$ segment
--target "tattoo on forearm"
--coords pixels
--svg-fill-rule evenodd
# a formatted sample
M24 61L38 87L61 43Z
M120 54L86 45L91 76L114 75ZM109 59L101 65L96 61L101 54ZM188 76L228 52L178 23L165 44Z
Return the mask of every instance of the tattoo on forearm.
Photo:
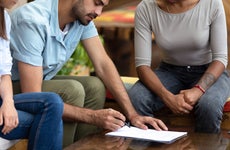
M216 79L215 80L215 76L210 73L205 73L202 77L200 81L198 83L202 88L206 90L207 89L214 83Z

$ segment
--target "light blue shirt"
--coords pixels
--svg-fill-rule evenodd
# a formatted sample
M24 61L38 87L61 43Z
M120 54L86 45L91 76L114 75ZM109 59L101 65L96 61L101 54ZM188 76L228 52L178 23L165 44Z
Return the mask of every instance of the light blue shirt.
M17 60L35 66L43 66L43 80L49 80L55 76L65 63L71 56L74 51L80 40L82 40L93 37L98 35L96 28L93 22L91 22L86 26L82 25L78 20L70 24L69 25L69 30L67 34L63 37L63 32L59 29L58 14L58 0L39 0L27 4L12 12L11 17L12 21L11 38L11 49L13 58L12 79L15 80L19 80L19 75L17 65Z

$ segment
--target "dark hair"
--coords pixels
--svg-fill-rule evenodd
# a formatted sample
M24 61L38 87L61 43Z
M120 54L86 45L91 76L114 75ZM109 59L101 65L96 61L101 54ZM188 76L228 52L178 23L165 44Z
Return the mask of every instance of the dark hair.
M4 18L4 8L2 7L0 7L0 37L2 37L2 38L7 40L8 39L6 33L5 16Z

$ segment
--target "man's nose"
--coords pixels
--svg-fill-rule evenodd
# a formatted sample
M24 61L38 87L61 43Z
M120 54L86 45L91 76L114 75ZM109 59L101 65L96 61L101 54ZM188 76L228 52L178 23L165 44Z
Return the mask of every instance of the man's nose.
M95 13L99 16L100 16L102 12L103 6L100 6L96 8Z

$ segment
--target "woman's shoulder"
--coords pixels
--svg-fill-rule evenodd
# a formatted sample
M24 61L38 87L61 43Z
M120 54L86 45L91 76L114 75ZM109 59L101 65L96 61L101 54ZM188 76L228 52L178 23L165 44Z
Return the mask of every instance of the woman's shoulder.
M5 9L4 11L4 15L6 23L10 22L10 17L7 11Z
M202 5L210 7L217 7L223 4L222 1L223 0L200 0L202 3Z
M156 8L154 7L157 7L157 2L156 1L158 0L143 0L138 4L137 9L137 11L149 11Z
M143 0L138 4L140 5L151 6L155 5L157 0Z
M11 20L9 15L7 11L5 9L4 11L4 15L5 19L6 29L7 37L9 37L10 30L11 26Z

